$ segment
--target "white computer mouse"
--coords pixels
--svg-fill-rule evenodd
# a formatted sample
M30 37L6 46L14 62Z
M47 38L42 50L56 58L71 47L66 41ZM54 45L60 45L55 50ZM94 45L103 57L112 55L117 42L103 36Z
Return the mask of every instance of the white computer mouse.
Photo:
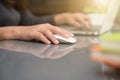
M65 38L60 35L56 34L54 34L55 38L61 43L76 43L77 40L76 39L72 37L68 38Z

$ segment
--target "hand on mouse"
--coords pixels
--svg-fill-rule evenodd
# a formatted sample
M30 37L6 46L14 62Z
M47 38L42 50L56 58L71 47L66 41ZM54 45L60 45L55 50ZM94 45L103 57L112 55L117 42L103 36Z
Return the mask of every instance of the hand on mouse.
M53 34L58 34L66 38L68 38L72 36L73 34L66 30L59 28L55 26L53 26L49 24L38 24L40 25L35 25L27 27L25 26L23 26L19 27L21 26L17 27L5 27L1 29L2 32L0 33L3 33L3 37L4 35L3 39L13 39L28 40L33 40L33 39L41 41L47 44L54 43L54 44L58 44L59 42L54 36Z
M90 28L91 23L89 17L87 15L79 13L63 13L61 14L57 14L54 18L55 21L57 25L67 24L70 25L77 27L83 26L84 24L85 27Z

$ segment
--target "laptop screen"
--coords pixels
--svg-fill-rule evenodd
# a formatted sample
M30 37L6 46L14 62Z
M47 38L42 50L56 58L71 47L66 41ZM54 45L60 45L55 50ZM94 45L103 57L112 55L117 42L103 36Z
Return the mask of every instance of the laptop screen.
M108 0L108 2L105 2L104 5L108 5L106 6L104 6L98 9L95 9L95 6L101 7L97 5L97 4L101 5L100 4L98 1L99 0L94 0L91 5L92 7L94 4L94 8L88 7L84 8L86 9L85 12L87 13L91 20L92 24L92 29L94 29L89 31L84 29L84 30L80 28L80 29L72 27L65 26L67 27L65 28L66 27L62 27L70 31L74 34L79 35L99 35L110 30L111 29L117 14L119 8L120 2L119 4L119 0ZM104 1L103 2L107 0L101 0L99 1ZM106 8L106 9L103 8L107 7ZM96 32L95 33L95 34L92 33ZM101 2L102 5L103 3ZM94 2L95 1L97 2Z
M102 27L100 31L100 35L101 34L111 29L112 27L118 12L120 5L120 4L119 0L111 0L110 3L109 8L108 6L108 10L103 23Z

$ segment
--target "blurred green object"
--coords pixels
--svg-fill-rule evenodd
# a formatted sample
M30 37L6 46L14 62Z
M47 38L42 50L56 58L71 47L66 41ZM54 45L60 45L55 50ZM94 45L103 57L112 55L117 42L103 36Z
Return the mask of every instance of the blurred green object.
M101 52L107 53L108 55L108 53L113 54L120 54L120 47L119 49L115 48L113 48L101 46Z
M102 52L113 53L119 53L120 55L120 32L117 32L113 33L107 33L100 36L100 42L101 50Z
M100 36L100 40L102 41L113 42L120 42L120 32L116 32L112 33L107 33Z
M105 6L100 8L96 8L87 6L84 8L84 12L89 13L100 13L98 14L102 13L105 13L107 11L107 7Z

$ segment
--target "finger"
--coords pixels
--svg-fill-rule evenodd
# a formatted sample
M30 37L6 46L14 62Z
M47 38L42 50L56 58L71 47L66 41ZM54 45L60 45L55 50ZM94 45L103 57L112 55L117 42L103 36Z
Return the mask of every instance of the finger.
M54 45L49 48L50 49L48 53L47 51L46 57L49 58L55 53L53 52L57 52L56 51L59 47L59 45Z
M43 47L38 50L41 50L35 53L32 53L32 55L42 58L47 58L42 54L48 49L50 49L48 48L52 45L43 45L45 46L41 46Z
M75 19L71 19L69 22L69 24L76 27L80 27L82 25Z
M81 16L82 15L76 17L76 19L83 25L89 29L90 27L90 20L85 16L83 15Z
M42 46L41 46L40 50L38 54L38 55L42 55L47 49L50 49L48 48L52 46L50 45L44 45Z
M41 33L39 32L38 31L34 37L34 39L40 40L41 41L47 44L48 44L52 43Z
M59 44L59 41L54 37L53 33L49 30L47 30L46 33L44 33L47 38L52 42L55 44Z
M89 16L88 15L86 16L85 14L84 18L85 16L85 20L90 28L91 25L91 21Z
M88 22L84 19L80 19L78 20L82 23L80 24L88 28L89 30L90 27Z
M86 19L91 26L91 20L89 16L87 14Z
M50 59L57 59L62 57L68 54L72 51L74 50L72 49L64 51L56 52L52 55L51 55Z
M62 36L66 38L68 38L75 35L72 34L72 33L64 29L56 27L53 27L51 30L52 33L61 35Z

